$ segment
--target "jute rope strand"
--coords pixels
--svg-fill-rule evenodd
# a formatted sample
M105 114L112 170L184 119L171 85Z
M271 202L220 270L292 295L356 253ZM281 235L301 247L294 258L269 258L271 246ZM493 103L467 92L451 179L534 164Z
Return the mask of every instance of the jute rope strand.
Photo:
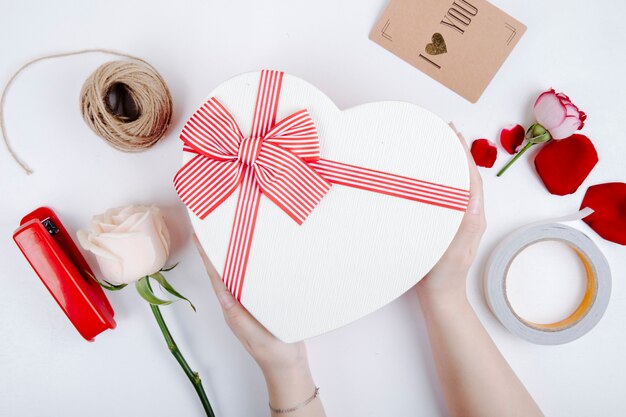
M171 95L164 81L153 66L139 57L107 49L96 48L48 55L33 59L22 65L11 77L4 87L0 101L0 129L7 149L12 157L27 174L33 174L32 169L20 158L12 147L7 133L4 112L7 94L11 86L20 73L30 66L40 61L96 52L127 58L133 61L116 61L103 64L86 80L81 91L80 105L83 117L93 131L117 149L130 152L139 151L151 146L163 137L170 123L172 111ZM130 119L116 113L109 107L108 94L116 85L123 85L136 108L137 117Z

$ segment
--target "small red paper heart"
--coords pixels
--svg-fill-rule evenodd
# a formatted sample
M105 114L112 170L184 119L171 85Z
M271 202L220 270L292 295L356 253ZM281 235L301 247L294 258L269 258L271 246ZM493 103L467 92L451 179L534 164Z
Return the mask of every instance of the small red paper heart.
M586 136L579 134L574 134L568 138L560 140L554 140L542 147L535 157L534 163L538 173L549 192L556 195L565 195L574 193L586 178L598 161L598 156L594 146Z
M593 209L594 213L582 219L604 239L626 246L626 184L618 182L599 184L589 187L585 195L581 204L581 209L588 207Z
M470 151L477 166L491 168L494 164L496 160L497 156L497 148L490 142L486 139L477 139L472 143Z
M508 129L507 128L503 128L500 133L500 142L503 148L510 154L516 153L516 149L521 145L524 140L525 134L524 128L521 125L517 124L512 127Z

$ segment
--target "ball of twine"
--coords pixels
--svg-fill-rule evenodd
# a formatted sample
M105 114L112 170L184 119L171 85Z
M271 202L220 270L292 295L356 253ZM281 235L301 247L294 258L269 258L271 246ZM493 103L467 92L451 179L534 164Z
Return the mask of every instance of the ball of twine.
M172 99L166 84L158 72L151 66L128 61L112 61L102 65L84 82L80 95L80 106L84 120L95 133L117 149L128 152L137 152L152 146L164 136L171 121L172 109Z

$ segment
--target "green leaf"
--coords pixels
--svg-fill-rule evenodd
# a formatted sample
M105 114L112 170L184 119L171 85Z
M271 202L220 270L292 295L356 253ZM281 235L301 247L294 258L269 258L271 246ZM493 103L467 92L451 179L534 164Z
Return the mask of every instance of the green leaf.
M126 287L129 284L118 284L120 285L113 284L105 280L103 281L107 284L103 284L102 282L99 282L100 286L101 286L106 289L112 291L118 291Z
M153 305L167 305L172 304L172 301L167 300L163 300L155 296L155 295L150 287L149 282L149 278L150 277L146 276L135 282L135 284L137 291L141 297L149 303Z
M191 302L191 301L176 291L173 287L165 278L161 273L157 272L157 273L150 275L150 277L156 280L161 286L164 289L169 293L179 298L179 299L183 299L187 301L195 312L196 310L195 306Z
M101 282L92 274L89 271L85 270L84 272L88 275L103 288L110 291L118 291L122 289L128 285L126 284L118 284L120 285L113 284L105 280L103 281L107 284L105 284Z
M167 268L163 268L159 271L162 272L167 272L172 270L180 263L178 262L176 263L172 266Z

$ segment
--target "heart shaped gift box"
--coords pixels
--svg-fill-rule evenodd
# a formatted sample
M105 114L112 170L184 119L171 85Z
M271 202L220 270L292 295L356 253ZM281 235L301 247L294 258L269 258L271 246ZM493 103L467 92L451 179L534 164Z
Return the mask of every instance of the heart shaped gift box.
M200 242L218 270L222 268L224 282L246 309L276 336L287 343L301 340L341 327L389 303L417 283L441 257L454 237L467 205L469 180L466 154L454 131L440 118L416 105L400 102L375 102L340 111L321 91L301 79L274 70L242 74L219 85L182 128L184 163L174 180L177 191L190 211L191 222Z

